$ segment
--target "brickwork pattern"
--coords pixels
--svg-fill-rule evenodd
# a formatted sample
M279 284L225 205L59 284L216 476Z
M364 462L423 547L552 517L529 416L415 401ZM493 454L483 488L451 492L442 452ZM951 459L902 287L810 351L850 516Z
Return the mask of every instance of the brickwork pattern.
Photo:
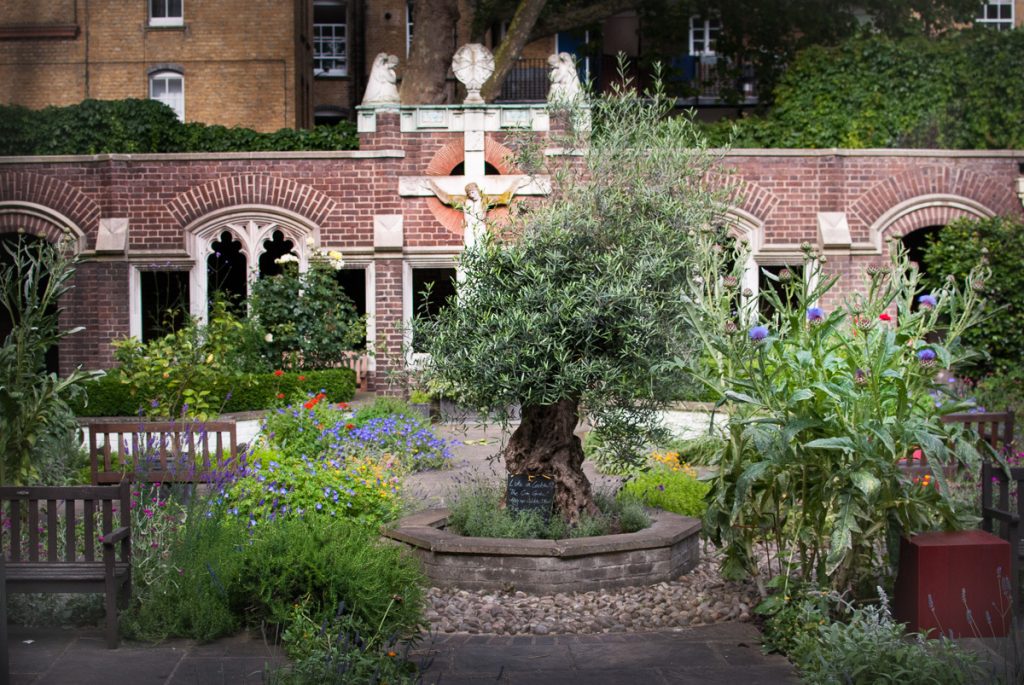
M61 234L53 223L26 211L20 203L34 204L63 215L85 233L84 248L94 247L100 217L129 219L129 255L99 261L89 254L76 280L78 295L70 314L88 330L69 343L63 361L101 367L111 364L110 337L128 335L128 261L144 264L187 259L186 228L216 213L262 205L298 215L320 230L321 245L376 262L377 389L402 392L388 381L402 368L404 265L423 256L442 261L461 251L462 234L439 221L430 207L431 198L398 196L398 177L428 174L441 157L461 160L461 133L401 134L397 114L380 114L376 133L363 135L360 153L240 153L217 155L104 155L92 157L0 159L0 232L21 229L56 240ZM733 170L733 203L764 229L760 241L762 263L798 263L800 242L818 243L818 212L846 212L854 244L852 253L829 254L828 270L843 276L827 306L859 286L862 269L887 259L872 246L872 230L898 235L974 213L1022 216L1021 204L1014 191L1019 158L1004 152L965 153L878 151L833 153L826 151L736 151L726 155L722 166ZM378 214L401 214L404 226L405 253L373 253L373 217Z

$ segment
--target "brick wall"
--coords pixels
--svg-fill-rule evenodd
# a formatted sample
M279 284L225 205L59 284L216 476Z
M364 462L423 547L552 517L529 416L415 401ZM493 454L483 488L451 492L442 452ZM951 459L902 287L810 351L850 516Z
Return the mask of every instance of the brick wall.
M384 389L387 372L401 369L404 269L407 264L450 260L462 247L461 227L440 221L428 198L397 196L398 177L445 172L441 158L461 145L461 133L400 134L397 114L381 114L376 133L364 135L360 151L352 153L257 153L73 157L63 158L0 158L0 233L21 229L55 239L67 224L84 233L84 262L76 278L76 290L67 304L67 323L88 327L61 354L66 369L80 363L89 367L110 365L110 339L129 334L129 265L189 264L187 248L187 230L222 212L269 209L319 227L320 245L342 250L351 261L375 264L377 345L386 352L377 357L377 385ZM799 243L818 243L818 212L845 212L853 245L829 255L829 270L843 275L836 297L855 288L864 266L883 261L884 238L943 223L957 217L990 214L1023 215L1014 187L1024 155L1006 151L778 151L745 150L728 153L722 164L735 172L722 180L734 186L732 216L758 247L759 264L799 263ZM128 218L130 232L128 255L94 255L100 218ZM405 253L374 252L373 223L376 214L402 214L404 221Z

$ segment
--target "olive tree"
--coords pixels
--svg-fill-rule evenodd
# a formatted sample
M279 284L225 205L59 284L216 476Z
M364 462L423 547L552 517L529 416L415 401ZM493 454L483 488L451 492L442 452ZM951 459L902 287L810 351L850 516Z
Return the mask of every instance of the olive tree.
M520 167L528 167L530 159L545 159L555 189L548 197L513 214L509 224L491 233L461 256L457 303L421 325L431 359L428 372L462 403L484 411L501 412L511 405L521 405L521 421L511 436L503 454L508 473L550 474L556 481L555 506L570 522L594 508L590 485L582 469L585 454L574 432L582 413L598 428L618 427L611 434L645 436L657 428L657 409L665 403L679 379L651 370L659 361L695 353L682 321L683 282L692 277L692 249L698 231L720 231L720 197L709 188L709 174L716 163L688 117L668 118L672 102L656 91L641 97L624 89L595 102L589 109L567 114L568 119L591 122L590 133L546 142L548 154L519 154Z

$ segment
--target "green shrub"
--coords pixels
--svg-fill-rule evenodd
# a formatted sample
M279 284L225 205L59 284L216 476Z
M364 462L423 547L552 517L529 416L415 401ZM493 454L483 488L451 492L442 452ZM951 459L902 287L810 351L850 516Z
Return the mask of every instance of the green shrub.
M370 405L361 408L357 410L353 419L353 423L360 427L375 419L390 418L400 419L419 424L423 427L427 426L424 416L419 412L410 407L408 403L400 399L387 396L380 396Z
M207 152L316 150L347 150L359 147L354 124L344 122L331 126L318 126L309 130L282 129L272 133L259 133L249 129L180 122L173 111L163 103L147 99L101 100L88 99L77 104L64 107L49 107L35 111L19 106L0 106L0 155L49 155L118 153Z
M1024 133L1018 123L1024 118L1024 90L1008 86L1003 74L1024 71L1024 34L1016 31L999 32L983 29L950 33L940 37L920 35L897 39L875 34L854 38L834 47L813 46L800 52L789 66L774 92L774 105L766 115L713 124L707 128L713 144L731 143L734 147L821 148L831 147L856 148L917 147L967 149L1018 149L1024 146Z
M965 344L985 353L985 358L975 359L965 371L975 377L991 373L1001 375L1018 371L1020 360L1024 355L1024 342L1020 333L1024 326L1024 274L1020 268L1024 247L1024 223L1018 218L993 217L979 220L957 219L929 237L924 256L924 280L933 291L945 285L948 276L962 283L979 264L985 263L991 271L991 277L978 285L983 291L987 308L994 314L964 333Z
M903 625L893 621L886 598L883 593L880 603L856 608L837 599L848 615L845 621L823 621L796 632L789 655L800 671L802 681L814 685L829 685L843 683L854 685L873 685L880 682L905 683L909 685L965 685L980 682L984 671L980 666L978 656L961 648L951 640L943 636L936 640L928 640L924 635L916 634L908 641Z
M358 315L354 305L336 278L336 271L344 266L341 253L321 249L312 256L307 270L299 273L297 258L291 255L281 258L293 260L281 263L281 273L260 279L254 284L247 302L251 319L265 334L263 340L264 358L281 360L286 367L316 369L333 367L342 360L345 353L365 341L366 319Z
M617 499L601 493L595 493L594 500L601 513L595 516L584 513L577 524L571 527L559 516L553 514L548 522L537 512L513 513L502 506L503 489L493 484L477 482L462 487L452 495L447 527L463 536L523 539L562 539L605 535L615 532L634 532L650 526L650 518L637 500L628 498Z
M240 412L261 410L279 406L289 398L303 397L323 390L332 401L345 402L351 400L355 393L355 372L347 367L312 371L283 372L281 376L270 373L257 373L222 375L212 378L208 397L217 399L220 412ZM86 396L71 404L76 415L84 417L101 416L137 416L143 408L139 398L126 391L126 386L116 369L99 378L85 383Z
M379 542L376 531L367 530L342 519L314 515L284 519L255 527L250 544L244 549L237 582L229 592L233 607L245 615L249 624L265 621L287 625L296 603L301 603L318 624L333 618L344 602L344 610L351 613L363 636L405 634L420 628L424 579L416 561L399 547Z
M707 505L704 499L710 489L710 484L699 481L692 475L683 471L676 471L666 468L657 467L636 476L626 483L622 490L624 494L638 499L647 505L682 515L700 518L704 515Z

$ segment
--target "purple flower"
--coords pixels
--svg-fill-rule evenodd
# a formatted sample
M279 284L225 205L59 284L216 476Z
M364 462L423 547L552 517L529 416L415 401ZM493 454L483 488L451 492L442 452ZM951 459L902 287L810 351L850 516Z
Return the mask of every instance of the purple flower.
M159 407L159 402L157 399L153 399L152 401L151 399L150 405L153 409Z
M934 295L930 294L923 294L918 297L918 303L921 308L928 309L934 308L937 304L937 300Z
M807 311L807 320L812 323L816 323L820 322L824 320L825 316L824 310L818 307L810 307Z
M917 353L918 359L922 362L930 362L935 360L936 354L933 350L925 348L921 350Z
M752 342L760 342L766 339L769 334L768 328L764 326L754 326L749 332L749 337Z

